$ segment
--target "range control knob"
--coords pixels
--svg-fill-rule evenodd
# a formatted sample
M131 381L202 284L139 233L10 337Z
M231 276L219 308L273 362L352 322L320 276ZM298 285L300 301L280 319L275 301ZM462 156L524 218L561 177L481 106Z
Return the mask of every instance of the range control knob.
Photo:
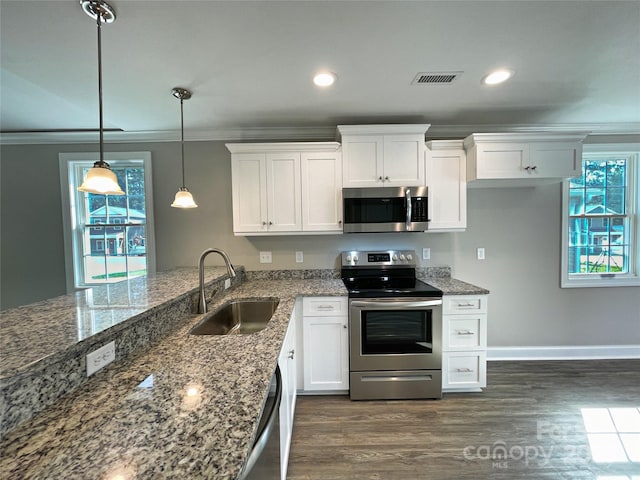
M354 256L353 258L353 262L356 263L359 261L358 256Z
M409 253L406 257L408 261L412 261L412 255L410 254Z
M397 254L393 254L392 259L393 261L397 261L398 259L398 258Z
M405 261L405 255L403 254L400 255L400 260Z
M349 263L352 261L352 257L349 255L347 255L346 258L346 262Z

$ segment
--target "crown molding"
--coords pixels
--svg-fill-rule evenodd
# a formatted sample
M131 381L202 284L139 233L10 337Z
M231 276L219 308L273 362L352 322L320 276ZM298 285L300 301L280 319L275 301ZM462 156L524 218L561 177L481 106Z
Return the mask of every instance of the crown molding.
M626 123L578 124L518 124L504 125L496 124L474 125L431 125L426 133L427 140L464 138L473 133L568 133L583 132L589 136L600 135L640 135L640 122L636 123ZM253 141L335 141L337 137L337 125L311 127L249 127L191 130L185 133L185 141L221 141L230 142ZM98 143L98 133L85 131L71 132L67 131L59 132L1 133L0 138L0 145L43 144L61 144ZM104 132L105 143L180 142L180 130L170 131L126 131Z

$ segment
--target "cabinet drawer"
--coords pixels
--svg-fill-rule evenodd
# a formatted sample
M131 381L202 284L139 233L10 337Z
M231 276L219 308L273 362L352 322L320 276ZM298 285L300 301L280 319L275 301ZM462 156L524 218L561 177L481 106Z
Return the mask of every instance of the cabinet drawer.
M344 316L348 315L348 301L347 297L303 297L303 316Z
M479 388L486 387L486 354L483 352L448 352L443 355L443 388L467 388L474 387Z
M477 315L445 315L443 318L443 350L463 350L486 349L486 314L479 314Z
M486 313L487 311L487 303L488 299L486 295L472 295L474 296L459 295L461 296L453 295L443 297L443 314Z

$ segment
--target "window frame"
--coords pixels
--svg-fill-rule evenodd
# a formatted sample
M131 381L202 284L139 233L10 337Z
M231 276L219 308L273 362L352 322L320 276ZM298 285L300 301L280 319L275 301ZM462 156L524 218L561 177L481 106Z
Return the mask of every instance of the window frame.
M640 246L640 192L640 143L627 143L623 144L587 144L583 146L583 158L598 155L623 155L627 157L628 163L627 172L628 184L626 200L630 242L629 255L629 272L621 274L612 273L600 275L588 274L569 274L569 210L570 204L569 191L570 179L565 179L562 184L561 269L561 288L602 287L640 286L640 255L638 251Z
M92 164L99 160L99 152L58 153L59 162L61 193L61 202L63 222L66 285L67 294L80 290L91 288L96 285L78 283L80 279L84 279L82 253L78 247L78 238L74 238L82 235L81 229L76 228L77 224L75 211L76 186L81 184L82 179L73 179L78 169L74 167L80 162ZM134 161L142 161L144 170L146 223L145 234L147 273L154 273L156 269L155 246L155 233L153 207L152 165L150 152L109 152L104 154L104 160L116 167L118 162Z

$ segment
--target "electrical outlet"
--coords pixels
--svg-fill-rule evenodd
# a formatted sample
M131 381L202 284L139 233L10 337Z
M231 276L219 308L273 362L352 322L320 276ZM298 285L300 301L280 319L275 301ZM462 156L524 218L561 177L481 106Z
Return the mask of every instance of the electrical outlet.
M480 260L484 260L485 258L485 249L484 247L481 247L477 248L477 259Z
M429 260L430 258L430 248L423 248L422 251L422 259L425 260Z
M303 263L304 259L303 255L303 251L296 251L296 263Z
M262 251L260 253L260 263L272 263L272 252Z
M224 286L225 290L231 287L231 279L225 279L224 284Z
M96 372L115 360L115 342L113 341L86 355L86 358L87 377Z

